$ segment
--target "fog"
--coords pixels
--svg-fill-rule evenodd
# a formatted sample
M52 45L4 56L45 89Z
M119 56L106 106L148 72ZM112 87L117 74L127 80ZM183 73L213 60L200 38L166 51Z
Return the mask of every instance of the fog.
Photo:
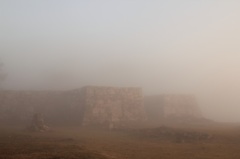
M147 1L143 0L121 1L94 0L90 1L64 0L41 1L21 0L1 0L0 5L0 58L4 65L3 69L8 75L6 80L3 84L4 89L22 90L31 89L73 89L88 85L119 86L135 86L142 87L145 95L160 94L176 94L180 93L197 95L200 107L205 116L218 121L239 122L240 100L240 44L240 17L240 1L222 1L218 0L206 1L202 0L196 1L179 1L175 0L167 1Z

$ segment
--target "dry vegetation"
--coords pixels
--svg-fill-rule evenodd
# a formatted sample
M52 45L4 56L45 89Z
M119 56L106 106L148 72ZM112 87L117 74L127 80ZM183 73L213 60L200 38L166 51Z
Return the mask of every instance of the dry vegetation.
M23 159L27 158L56 159L107 159L115 158L116 159L191 159L240 159L240 130L237 126L233 127L215 126L216 127L193 129L183 129L163 127L157 129L153 129L114 131L108 131L96 129L87 129L72 127L63 127L53 128L52 131L43 133L30 133L18 128L2 128L0 132L0 158L7 159L12 158ZM182 140L177 140L176 134L188 135ZM202 135L205 136L206 134L212 137L207 138L198 138ZM193 137L190 136L194 133Z

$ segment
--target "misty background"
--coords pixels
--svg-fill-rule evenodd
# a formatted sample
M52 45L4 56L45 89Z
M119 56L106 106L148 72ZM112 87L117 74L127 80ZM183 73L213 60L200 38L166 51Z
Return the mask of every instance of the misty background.
M197 95L201 110L206 117L219 121L240 122L240 32L240 1L225 1L217 0L207 1L201 0L195 1L183 0L157 1L135 0L129 1L91 0L87 1L69 0L43 0L39 1L25 0L0 0L0 59L4 66L3 70L9 75L3 85L3 89L20 90L53 89L73 89L88 85L135 87L142 87L145 95L162 94L175 94L180 93Z

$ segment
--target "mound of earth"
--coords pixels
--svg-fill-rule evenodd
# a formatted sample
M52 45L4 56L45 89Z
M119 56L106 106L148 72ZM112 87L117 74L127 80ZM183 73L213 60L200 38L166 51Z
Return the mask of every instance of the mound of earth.
M149 129L134 130L133 132L135 136L136 135L140 137L149 138L160 139L164 139L176 142L186 142L201 141L205 141L209 140L213 138L213 135L207 133L195 131L191 131L180 129L163 126L155 128Z

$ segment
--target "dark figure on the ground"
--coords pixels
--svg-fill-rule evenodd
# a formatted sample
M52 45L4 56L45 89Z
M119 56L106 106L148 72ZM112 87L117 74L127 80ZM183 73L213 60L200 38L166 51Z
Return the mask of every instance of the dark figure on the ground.
M49 127L45 125L44 120L42 114L38 113L34 114L30 128L31 131L39 132L43 132L49 130Z

